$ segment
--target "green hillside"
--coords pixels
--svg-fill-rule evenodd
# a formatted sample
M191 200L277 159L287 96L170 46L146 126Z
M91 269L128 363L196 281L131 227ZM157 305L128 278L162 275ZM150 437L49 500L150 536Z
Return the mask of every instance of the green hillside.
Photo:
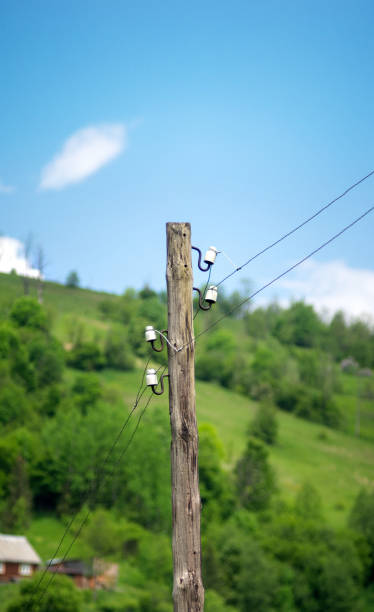
M364 401L367 416L371 414L372 418L366 418L363 424L360 439L354 436L357 395L357 390L360 380L357 376L341 375L343 392L337 395L337 400L345 416L345 432L339 431L306 421L278 410L279 428L279 441L270 451L271 460L278 474L282 493L288 497L292 498L305 480L313 482L321 493L327 517L335 524L343 524L360 486L374 486L374 402ZM226 463L232 466L244 448L246 428L256 409L258 403L217 385L198 381L196 399L198 421L214 424L226 450ZM57 283L45 282L44 304L52 319L52 328L55 335L64 343L68 342L68 327L72 317L81 322L90 338L100 337L108 326L98 310L98 304L104 299L118 302L120 297L85 289L70 289ZM123 395L127 403L131 405L136 395L142 370L129 372L106 370L98 374L105 384ZM14 299L23 295L22 279L11 275L0 274L0 309L5 312L9 309ZM156 398L156 402L160 403L167 413L166 398ZM233 321L230 328L238 328L239 321ZM35 286L31 291L36 295ZM142 363L138 357L138 365Z
M277 472L282 495L292 500L305 481L312 482L320 492L327 518L335 525L344 525L358 491L364 485L374 485L374 444L370 441L358 439L351 435L312 423L278 410L279 432L277 444L270 449L270 459ZM249 400L238 394L213 384L197 381L196 390L197 419L199 423L209 423L214 425L225 447L226 455L225 462L232 467L244 449L246 436L246 428L256 409L257 403ZM130 406L137 393L141 370L130 373L106 372L101 375L107 384L123 395ZM168 414L167 398L154 398L152 405L159 404L163 411Z
M374 484L374 392L368 372L374 364L374 332L361 322L347 325L337 315L329 325L320 320L309 305L297 304L284 311L274 306L229 317L210 334L203 335L196 347L196 403L200 437L200 468L204 577L207 588L207 612L243 612L252 608L270 612L369 611L374 550L370 521ZM99 482L102 463L139 392L149 348L144 341L144 324L152 323L162 330L165 325L165 297L146 287L139 292L127 290L123 297L46 282L42 309L35 301L23 298L22 278L1 274L0 279L0 417L4 428L0 443L0 530L26 534L44 560L52 556L70 518L84 504L77 521L90 509L90 517L69 556L87 559L97 555L120 564L119 590L112 594L100 594L96 602L87 596L80 612L169 612L170 608L170 436L167 394L153 398L124 459L120 454L130 439L148 397L145 393L108 465L110 476L94 500L85 494L93 482ZM248 435L249 426L269 409L279 429L273 444ZM201 331L218 316L230 310L238 295L224 296L215 313L199 314L195 326ZM240 464L254 474L247 499L239 482ZM151 353L152 366L166 365L164 353ZM339 360L352 354L352 369L342 372ZM3 612L18 587L4 589ZM356 512L358 494L367 517ZM72 526L66 538L70 542L78 527ZM36 286L31 286L31 296L36 296Z

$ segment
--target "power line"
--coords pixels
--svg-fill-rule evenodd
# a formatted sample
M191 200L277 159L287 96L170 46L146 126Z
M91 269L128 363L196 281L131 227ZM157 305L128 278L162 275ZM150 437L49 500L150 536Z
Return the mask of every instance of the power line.
M99 479L100 479L104 471L106 465L109 459L125 430L132 416L138 405L140 400L146 389L146 387L143 388L145 373L150 361L151 357L149 357L144 368L141 382L139 386L134 404L110 448L106 455L101 467L99 474ZM54 558L56 558L59 552L67 534L71 528L78 515L81 510L77 510L67 525L55 551L49 563L44 570L35 588L35 593L36 593L49 569ZM87 491L83 504L90 500L90 496L94 493L98 493L99 485L94 492L92 481L88 491Z
M230 315L236 310L242 306L251 299L296 268L325 247L332 242L374 210L374 206L372 206L362 214L329 239L293 265L264 285L242 301L225 314L220 317L205 329L199 333L190 341L178 348L177 352L182 350L197 340L201 336L206 333L224 319Z
M112 478L114 474L116 468L125 455L129 448L138 429L140 422L154 395L151 393L139 417L135 427L127 444L120 454L114 465L109 477ZM80 535L91 513L91 510L88 510L69 546L60 562L63 563L66 559L68 555L74 544ZM52 574L45 588L37 602L38 606L43 598L49 587L52 583L57 572L52 570L51 574ZM146 388L146 386L140 395L139 400L142 396ZM164 370L165 372L166 366L165 365ZM103 479L100 484L105 480ZM49 564L47 571L50 566ZM97 488L96 492L99 490Z
M374 170L351 185L342 193L329 202L304 221L283 235L278 239L267 246L248 259L245 263L238 267L216 284L217 287L241 270L254 260L272 248L297 231L315 218L339 200L346 196L349 192L369 178L374 175Z

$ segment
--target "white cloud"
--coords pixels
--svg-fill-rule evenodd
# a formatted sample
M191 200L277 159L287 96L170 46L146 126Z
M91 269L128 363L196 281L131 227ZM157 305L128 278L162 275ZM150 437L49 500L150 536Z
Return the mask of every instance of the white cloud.
M40 189L44 190L51 189L61 189L68 185L82 181L119 155L126 146L126 130L124 124L107 124L105 125L91 126L77 131L66 140L61 150L43 169L41 174Z
M311 260L294 272L292 280L286 278L279 281L279 286L288 290L295 299L303 299L314 306L319 312L324 311L330 315L339 310L343 310L347 315L355 317L366 316L373 320L374 314L374 271L370 270L349 267L343 261L338 260L322 263Z
M0 237L0 272L9 273L14 270L21 275L33 278L39 278L39 271L31 267L25 256L24 249L24 245L19 241L10 237Z
M15 191L15 189L13 186L4 184L0 178L0 193L7 194L9 194Z

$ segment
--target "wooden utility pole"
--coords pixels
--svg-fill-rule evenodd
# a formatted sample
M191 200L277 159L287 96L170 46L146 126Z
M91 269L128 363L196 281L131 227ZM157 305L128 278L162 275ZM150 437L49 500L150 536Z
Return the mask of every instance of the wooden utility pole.
M191 230L189 223L167 223L167 282L168 304L168 337L172 347L168 346L169 367L169 404L172 440L171 447L172 513L173 523L173 590L174 612L201 612L204 608L204 591L201 574L200 501L198 470L198 435L195 408L195 384L194 357L192 301ZM187 344L181 351L174 350Z

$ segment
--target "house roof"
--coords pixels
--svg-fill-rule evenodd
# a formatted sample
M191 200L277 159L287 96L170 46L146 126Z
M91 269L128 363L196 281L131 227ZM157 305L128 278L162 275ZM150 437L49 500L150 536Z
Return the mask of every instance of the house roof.
M47 561L47 569L54 573L60 573L70 575L77 575L92 576L92 568L88 564L83 561L79 559L68 559L64 560L60 559L54 559Z
M33 548L28 541L26 537L22 536L16 536L12 535L0 534L0 561L1 561L35 564L40 564L41 560Z

